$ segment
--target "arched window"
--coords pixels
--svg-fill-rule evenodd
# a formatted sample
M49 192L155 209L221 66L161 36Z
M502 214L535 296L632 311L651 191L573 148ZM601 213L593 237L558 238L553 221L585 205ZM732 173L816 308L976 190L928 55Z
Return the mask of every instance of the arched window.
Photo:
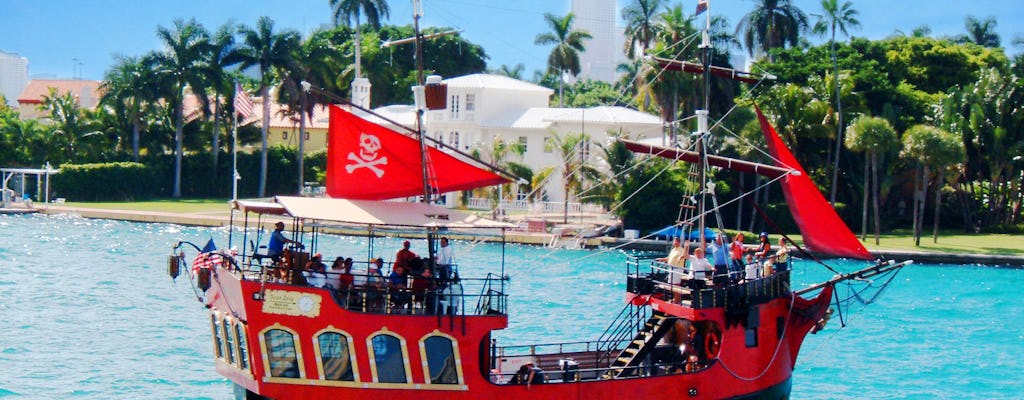
M224 358L224 352L220 326L221 322L218 317L216 313L211 313L211 326L212 334L214 342L214 353L216 358Z
M221 326L222 330L222 335L224 339L225 345L225 349L224 353L226 361L231 364L235 364L235 349L233 337L231 319L225 318Z
M422 345L427 362L427 371L429 378L429 383L434 384L459 384L459 377L456 354L453 349L453 343L451 339L441 336L430 336L424 340Z
M372 355L374 362L377 381L383 383L407 383L408 379L406 371L406 367L405 353L400 339L389 334L379 334L371 338L371 345Z
M234 325L237 338L237 344L239 367L244 370L248 370L249 368L247 341L245 334L245 330L241 322L238 322Z
M326 380L347 381L354 381L353 360L350 348L349 338L340 333L334 332L325 332L317 336L317 340L319 351L319 358L322 368L322 378Z
M280 329L270 329L264 333L265 347L264 351L267 355L269 364L270 376L275 377L299 378L300 374L295 343L294 335L287 331Z

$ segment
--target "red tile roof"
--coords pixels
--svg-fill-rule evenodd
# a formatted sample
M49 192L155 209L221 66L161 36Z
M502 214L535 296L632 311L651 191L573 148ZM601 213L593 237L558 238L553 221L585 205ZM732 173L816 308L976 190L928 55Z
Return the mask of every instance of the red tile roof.
M95 107L99 100L100 95L99 88L101 81L85 80L31 80L18 97L18 104L41 104L45 95L49 95L50 88L54 88L61 94L70 92L79 98L80 106L84 108L91 108Z

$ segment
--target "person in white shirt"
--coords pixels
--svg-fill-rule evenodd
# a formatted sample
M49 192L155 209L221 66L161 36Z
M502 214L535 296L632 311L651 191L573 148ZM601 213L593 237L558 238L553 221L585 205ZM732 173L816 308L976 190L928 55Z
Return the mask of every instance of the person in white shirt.
M449 239L443 236L440 240L440 247L437 252L436 257L438 268L436 272L438 277L443 280L446 280L450 278L450 272L455 262L453 247L449 245Z

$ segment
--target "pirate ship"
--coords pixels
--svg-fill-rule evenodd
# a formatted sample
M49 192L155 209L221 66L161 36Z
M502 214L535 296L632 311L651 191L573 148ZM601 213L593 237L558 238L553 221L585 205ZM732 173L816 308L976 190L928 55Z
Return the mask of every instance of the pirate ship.
M241 253L179 242L169 260L172 277L184 270L195 284L199 300L208 308L215 369L233 383L238 399L360 398L475 399L605 399L673 397L720 399L788 399L795 364L805 336L825 327L836 284L893 275L907 263L874 261L859 271L840 274L819 284L795 289L786 268L738 279L702 279L686 266L678 267L644 257L631 258L626 267L627 284L623 308L600 336L586 341L498 346L493 333L508 327L510 294L504 259L493 260L493 265L469 268L435 258L439 235L492 239L500 244L511 225L431 204L431 195L506 182L510 178L462 157L427 145L419 129L407 135L369 122L338 106L331 106L327 198L281 197L260 201L233 201L230 206L239 214ZM704 144L707 131L706 112L701 112L697 138L692 149L624 141L632 151L696 164L700 183L693 215L678 223L704 228L708 197L706 169L711 166L764 175L780 183L809 248L819 253L868 260L872 258L830 207L758 109L762 129L775 162L771 165L708 155ZM413 270L413 278L404 283L400 276L385 284L382 268L400 269L374 255L374 239L394 235L419 235L429 243L427 256L401 267ZM329 250L320 246L320 235L359 232L368 237L367 257L339 270L319 271L310 255ZM298 245L277 254L256 246L266 239L261 227L267 221L290 220L291 240ZM702 64L675 64L668 67L711 75L724 70L710 67L706 55ZM183 249L190 245L199 252L189 269ZM416 203L381 200L421 195L425 202Z

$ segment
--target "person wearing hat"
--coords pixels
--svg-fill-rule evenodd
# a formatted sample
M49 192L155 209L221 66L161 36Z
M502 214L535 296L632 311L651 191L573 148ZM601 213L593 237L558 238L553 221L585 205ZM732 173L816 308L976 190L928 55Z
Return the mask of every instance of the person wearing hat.
M278 221L275 225L275 229L272 233L267 246L268 250L267 252L269 257L276 262L280 262L280 257L284 249L285 244L291 243L300 247L303 247L301 243L287 238L283 233L285 226L284 222Z
M767 232L760 232L759 239L760 243L754 254L755 259L758 261L758 266L763 265L771 254L771 247L769 238ZM755 269L757 276L749 276L746 278L750 279L759 278L760 272Z

